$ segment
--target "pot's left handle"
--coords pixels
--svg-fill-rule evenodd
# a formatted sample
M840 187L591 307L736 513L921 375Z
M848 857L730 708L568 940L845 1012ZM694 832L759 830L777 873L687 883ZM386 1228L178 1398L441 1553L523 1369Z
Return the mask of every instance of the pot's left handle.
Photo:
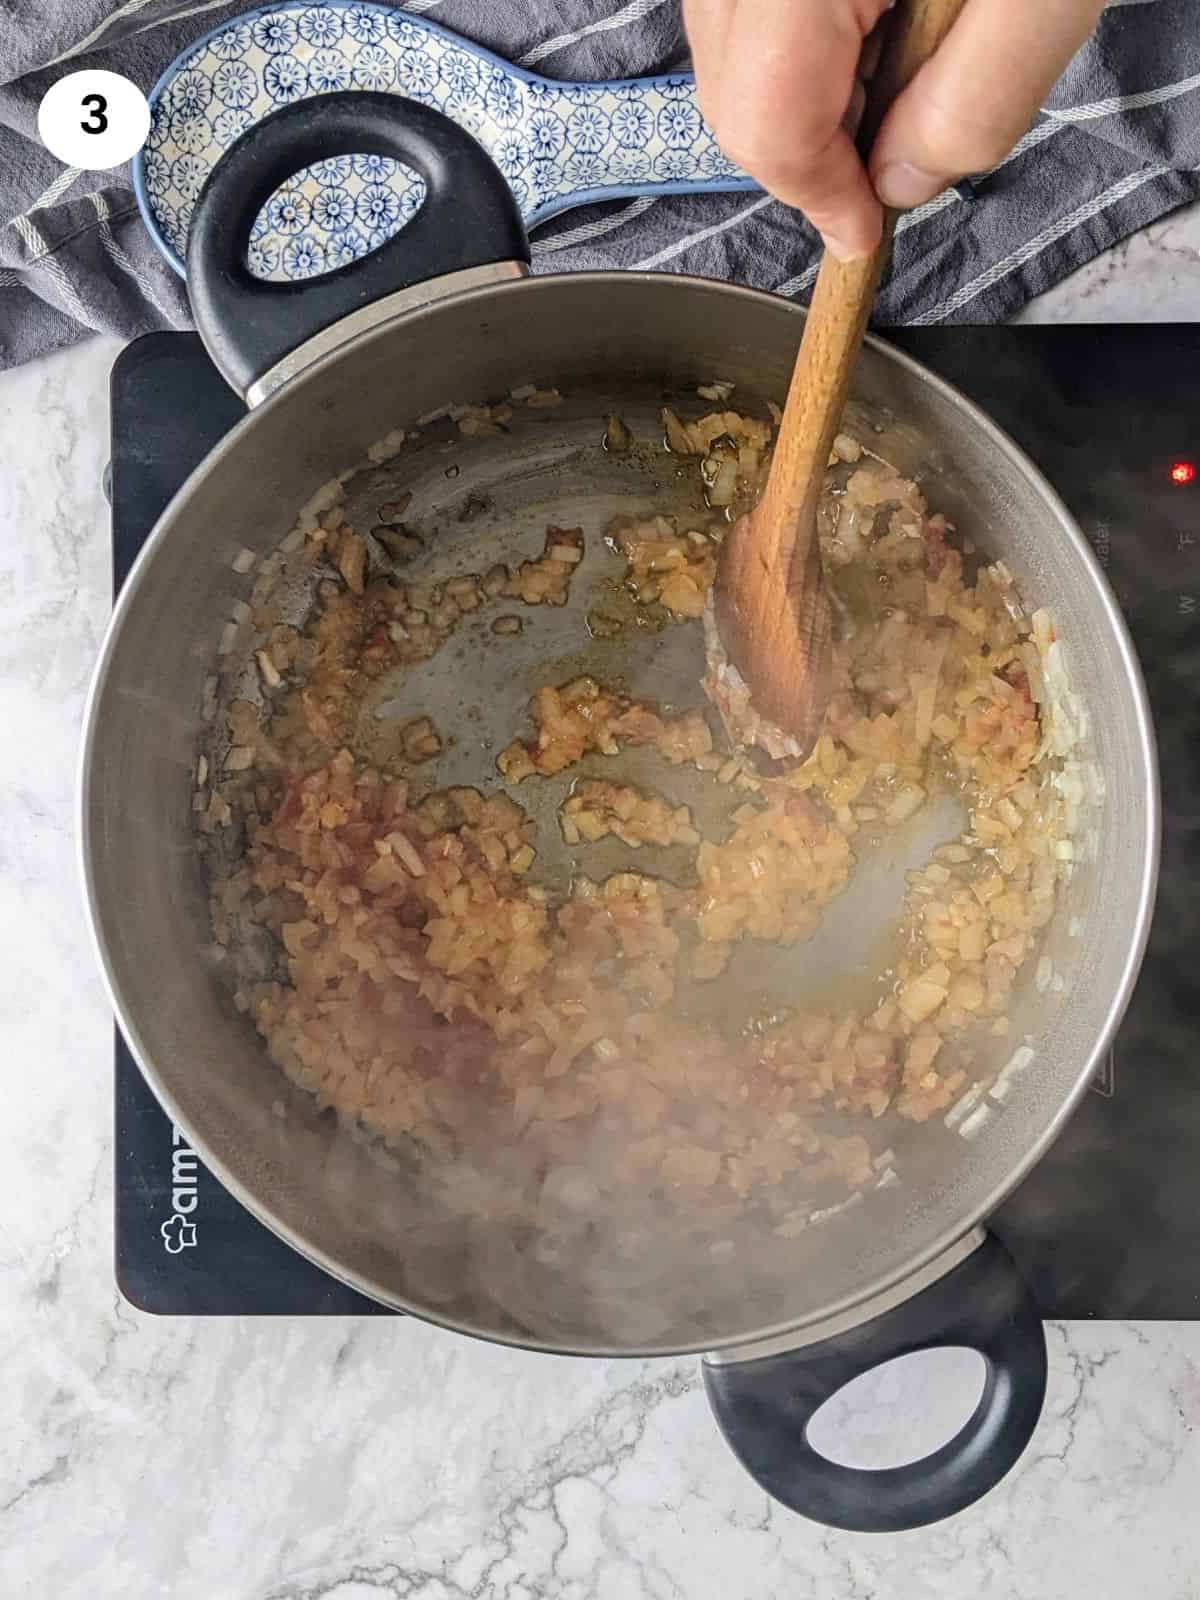
M249 399L261 398L263 380L310 340L352 314L416 285L494 263L529 264L529 245L517 203L502 174L476 139L440 111L394 94L344 90L286 106L245 132L218 161L197 199L188 235L187 283L196 326L212 359L232 386ZM323 158L368 153L401 161L423 176L427 194L418 212L397 235L370 253L322 276L290 283L255 278L245 263L250 231L262 206L285 180Z

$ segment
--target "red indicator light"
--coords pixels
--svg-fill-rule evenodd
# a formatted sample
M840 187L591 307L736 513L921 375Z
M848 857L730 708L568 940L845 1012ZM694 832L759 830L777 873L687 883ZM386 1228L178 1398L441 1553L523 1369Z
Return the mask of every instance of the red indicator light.
M1197 466L1192 460L1178 460L1172 464L1169 474L1171 481L1178 486L1190 485L1197 477Z

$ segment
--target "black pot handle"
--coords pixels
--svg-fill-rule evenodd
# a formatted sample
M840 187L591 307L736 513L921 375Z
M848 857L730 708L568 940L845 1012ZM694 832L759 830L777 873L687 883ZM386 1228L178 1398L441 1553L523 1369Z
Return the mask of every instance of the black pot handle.
M399 290L457 271L503 261L529 262L529 245L517 203L504 177L476 139L439 111L398 95L364 91L342 91L297 102L277 111L241 135L213 168L195 204L187 244L187 282L195 323L210 354L230 384L243 394L289 352L348 314ZM399 160L419 172L426 184L425 202L398 235L370 253L323 276L292 283L256 279L245 263L250 231L263 204L286 179L321 159L354 154L374 154Z
M739 1362L704 1362L705 1388L723 1435L744 1466L764 1489L790 1508L825 1525L853 1531L895 1532L924 1526L965 1509L998 1483L1018 1460L1037 1424L1046 1390L1047 1358L1042 1319L1007 1250L990 1235L969 1257L911 1299L852 1330L796 1351ZM978 1407L956 1436L924 1459L891 1469L871 1470L840 1466L817 1452L808 1440L808 1426L821 1405L853 1378L902 1354L950 1345L974 1348L984 1357L988 1373Z

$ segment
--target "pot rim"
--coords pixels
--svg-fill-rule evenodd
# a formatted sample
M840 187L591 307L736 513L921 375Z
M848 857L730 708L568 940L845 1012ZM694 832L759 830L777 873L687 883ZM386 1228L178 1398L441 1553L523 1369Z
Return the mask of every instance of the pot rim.
M786 1319L754 1331L719 1339L617 1348L603 1344L559 1345L474 1325L410 1302L333 1259L276 1218L232 1172L205 1139L195 1136L157 1071L122 996L119 978L101 931L91 819L91 779L98 737L98 711L126 615L135 604L146 574L195 483L217 470L263 413L291 401L314 378L402 324L502 295L537 294L548 283L633 293L650 286L661 293L664 274L613 270L542 275L465 290L367 328L313 363L244 417L187 476L147 537L117 597L94 668L84 712L77 788L79 865L90 934L114 1017L140 1070L166 1115L178 1126L207 1168L253 1217L315 1265L375 1302L449 1330L494 1343L542 1353L607 1358L679 1356L723 1351L797 1335L827 1319L852 1313L894 1290L943 1255L993 1213L1047 1152L1073 1114L1116 1032L1137 981L1149 934L1157 885L1161 835L1161 804L1156 742L1144 678L1128 628L1098 560L1072 514L1041 471L994 421L961 391L877 335L868 334L865 343L955 405L1042 497L1087 575L1104 622L1116 640L1133 703L1146 822L1137 893L1120 980L1104 1008L1090 1052L1045 1128L988 1194L904 1262L802 1320ZM804 319L805 308L770 292L681 273L670 277L679 290L769 302L781 315Z

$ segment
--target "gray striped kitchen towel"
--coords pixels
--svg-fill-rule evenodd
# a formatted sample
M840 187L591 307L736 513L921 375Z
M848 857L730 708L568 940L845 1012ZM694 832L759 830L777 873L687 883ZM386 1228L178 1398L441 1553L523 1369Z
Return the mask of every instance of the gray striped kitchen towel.
M1112 0L1094 37L1072 64L1035 125L1001 166L905 217L876 319L879 324L999 321L1108 246L1200 194L1200 37L1195 0ZM121 71L147 89L173 57L198 36L249 6L207 0L8 0L0 9L0 366L13 365L98 330L129 337L150 329L188 325L184 288L155 251L139 220L126 170L82 174L58 164L36 140L36 109L49 84L86 64ZM534 234L537 271L616 267L685 272L735 280L805 299L815 276L816 236L799 215L766 196L742 195L614 201L561 215ZM430 15L512 60L565 79L600 79L676 68L687 60L678 0L409 0L408 11Z

